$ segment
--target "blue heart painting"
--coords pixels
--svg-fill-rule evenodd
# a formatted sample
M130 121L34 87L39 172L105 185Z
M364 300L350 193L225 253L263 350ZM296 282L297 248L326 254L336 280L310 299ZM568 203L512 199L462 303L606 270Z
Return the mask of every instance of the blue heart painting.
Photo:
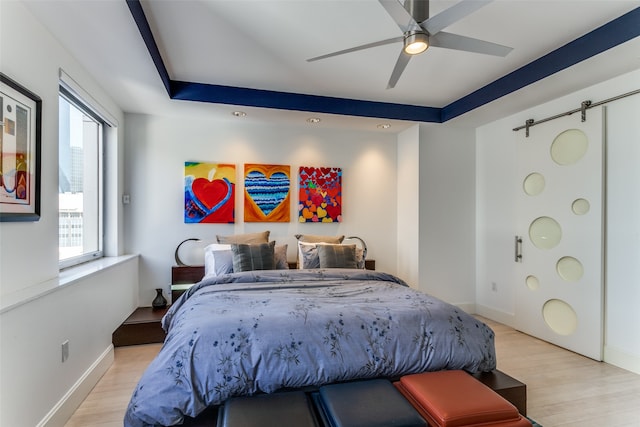
M288 166L274 165L245 165L245 180L244 184L246 193L245 199L245 221L289 221L289 205L290 179ZM252 208L254 205L258 208L259 212ZM280 215L275 215L278 211Z

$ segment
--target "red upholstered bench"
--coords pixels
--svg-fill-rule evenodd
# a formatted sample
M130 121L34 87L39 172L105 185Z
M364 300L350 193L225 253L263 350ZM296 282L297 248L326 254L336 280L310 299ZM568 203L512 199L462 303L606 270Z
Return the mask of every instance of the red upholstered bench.
M525 418L520 415L516 407L485 385L464 371L458 370L430 372L405 376L394 384L428 422L429 426L440 427L469 427L473 426L492 427L531 427L531 423Z

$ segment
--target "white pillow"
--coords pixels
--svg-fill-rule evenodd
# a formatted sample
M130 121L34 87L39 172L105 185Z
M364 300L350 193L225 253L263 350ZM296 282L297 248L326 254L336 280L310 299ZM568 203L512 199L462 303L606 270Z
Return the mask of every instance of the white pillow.
M231 244L210 244L204 248L205 258L204 256L205 277L210 276L217 276L220 271L226 270L228 266L222 265L227 263L223 261L221 265L216 265L217 260L219 263L223 260L222 253L215 254L215 252L222 252L227 251L229 255L229 260L231 263L231 271L233 271Z
M305 269L320 268L320 264L318 252L316 243L307 243L298 241L298 265L299 269Z

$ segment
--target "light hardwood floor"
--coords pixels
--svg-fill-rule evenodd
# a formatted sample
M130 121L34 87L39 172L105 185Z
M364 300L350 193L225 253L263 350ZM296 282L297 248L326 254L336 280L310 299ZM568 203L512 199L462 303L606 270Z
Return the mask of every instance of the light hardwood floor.
M603 363L594 361L516 331L508 327L483 318L496 332L496 349L499 369L527 384L528 404L528 415L545 427L562 427L569 426L592 427L640 427L640 375ZM160 344L116 348L114 363L67 423L65 427L84 427L88 426L111 427L122 426L122 421L128 401L135 386L145 368L159 350Z

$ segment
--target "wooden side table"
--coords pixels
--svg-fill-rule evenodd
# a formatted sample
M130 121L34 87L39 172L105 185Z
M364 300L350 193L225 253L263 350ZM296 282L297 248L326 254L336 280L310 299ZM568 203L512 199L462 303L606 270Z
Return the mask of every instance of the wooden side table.
M526 385L514 378L498 370L494 370L490 372L482 372L473 374L473 376L492 389L504 398L513 404L523 416L527 416L527 400Z
M112 333L112 342L115 347L122 346L156 343L163 343L166 335L161 326L161 320L169 308L157 309L150 307L139 307Z

